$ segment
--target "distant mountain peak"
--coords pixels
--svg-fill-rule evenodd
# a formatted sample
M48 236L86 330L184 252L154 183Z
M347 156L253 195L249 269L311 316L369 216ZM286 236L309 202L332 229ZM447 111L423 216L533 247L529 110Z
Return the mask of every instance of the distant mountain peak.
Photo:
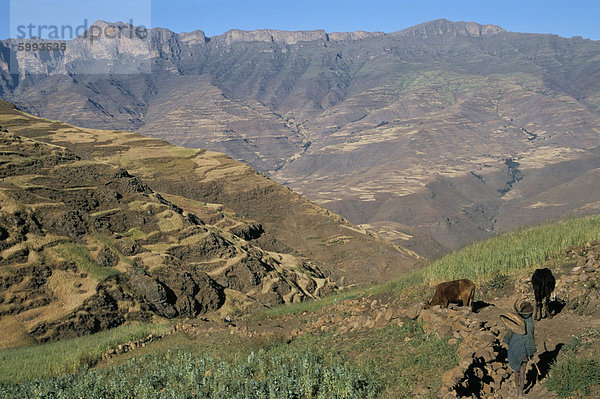
M456 36L486 36L506 32L503 28L495 25L483 25L473 22L465 22L463 21L455 22L444 19L439 19L427 22L426 22L391 34L394 36L402 36L409 37L411 36L424 38L448 34L452 34Z
M151 30L148 28L141 25L139 26L134 25L129 22L124 22L120 21L114 22L109 22L102 20L97 20L85 29L87 30L74 39L84 40L99 41L127 38L145 39Z

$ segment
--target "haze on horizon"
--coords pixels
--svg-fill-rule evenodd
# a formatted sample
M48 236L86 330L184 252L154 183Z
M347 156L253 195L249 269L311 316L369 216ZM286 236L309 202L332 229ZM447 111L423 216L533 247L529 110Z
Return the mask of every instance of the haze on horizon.
M302 1L248 0L132 0L126 3L116 0L108 0L101 2L85 0L61 0L55 3L55 10L48 9L47 2L40 0L1 0L0 5L0 38L14 37L15 14L39 24L70 24L77 27L85 18L91 23L99 19L113 22L134 20L138 24L149 24L153 27L166 28L178 33L202 30L209 36L216 36L231 29L254 30L258 29L309 30L322 29L328 32L344 32L357 30L391 32L401 30L427 21L443 18L453 21L469 21L485 24L497 25L509 31L535 33L550 33L565 37L579 36L600 41L600 28L595 18L600 12L600 3L587 0L577 2L537 0L524 2L513 0L499 2L464 0L456 1L428 0L420 2L387 0L333 0L326 3L310 0Z

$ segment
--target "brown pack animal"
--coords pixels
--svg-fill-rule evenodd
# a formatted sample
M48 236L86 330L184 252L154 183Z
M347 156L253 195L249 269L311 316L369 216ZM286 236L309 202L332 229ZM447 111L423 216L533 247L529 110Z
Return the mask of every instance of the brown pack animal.
M440 283L436 287L435 293L433 297L424 308L429 308L436 305L440 305L445 308L447 308L449 303L456 303L462 306L470 306L473 311L473 301L475 290L475 284L470 280L464 279Z

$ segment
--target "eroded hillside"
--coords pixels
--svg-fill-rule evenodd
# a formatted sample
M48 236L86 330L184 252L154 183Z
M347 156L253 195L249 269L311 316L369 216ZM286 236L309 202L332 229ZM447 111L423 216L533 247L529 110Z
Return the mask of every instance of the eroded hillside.
M150 320L156 317L194 317L208 312L241 313L253 309L300 301L332 292L337 286L316 267L308 265L304 258L260 249L244 240L260 233L260 227L236 217L221 215L215 207L204 204L203 220L168 201L123 169L104 163L82 159L70 150L8 133L3 129L1 140L0 234L1 238L0 269L0 323L4 328L3 341L45 340L93 332L115 326L131 320Z
M128 320L148 320L157 317L195 317L201 314L241 314L253 309L300 301L329 294L339 285L360 284L396 276L414 267L419 261L416 256L352 225L346 221L222 154L181 148L131 133L82 129L29 116L3 102L0 116L2 127L1 197L0 212L2 297L0 301L1 323L14 332L7 340L21 343L29 339L44 340L96 331L121 324Z
M0 109L0 123L14 133L69 148L83 159L104 162L127 170L144 181L149 187L185 210L201 215L208 208L201 205L213 204L217 214L235 213L251 222L260 223L260 234L249 232L247 236L253 244L267 250L305 256L326 274L342 285L366 283L389 279L415 267L421 261L414 253L383 240L304 198L247 166L222 154L209 151L176 147L161 140L147 138L135 133L80 128L54 121L37 118L17 110L11 104L3 102Z

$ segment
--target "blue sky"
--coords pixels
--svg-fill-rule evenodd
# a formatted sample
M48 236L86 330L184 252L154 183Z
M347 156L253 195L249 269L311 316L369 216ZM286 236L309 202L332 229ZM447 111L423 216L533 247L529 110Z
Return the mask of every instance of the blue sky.
M111 20L133 20L139 24L149 24L153 27L165 27L176 32L190 31L201 28L210 37L234 28L250 30L264 28L295 30L324 29L328 32L362 30L391 32L434 19L443 18L455 21L459 20L498 25L510 31L557 34L565 37L580 36L600 41L600 2L588 0L565 1L551 0L488 1L432 0L319 0L143 0L0 0L0 38L11 37L10 26L14 31L17 18L38 24L70 24L74 27L80 25L85 18L92 22L98 19ZM15 5L12 20L10 14L11 1Z

